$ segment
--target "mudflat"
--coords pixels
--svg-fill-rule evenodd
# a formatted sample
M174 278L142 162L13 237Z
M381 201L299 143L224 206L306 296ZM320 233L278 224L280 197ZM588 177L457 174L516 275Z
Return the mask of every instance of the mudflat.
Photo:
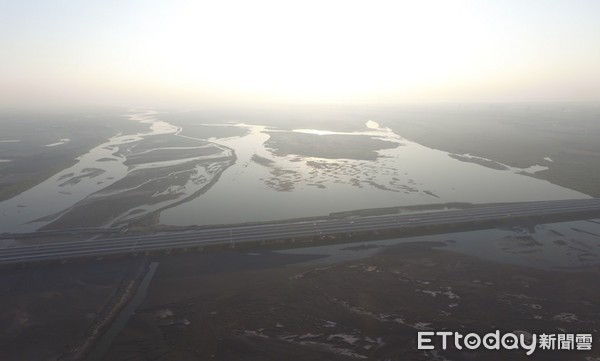
M434 352L416 349L416 339L418 330L446 330L485 333L498 329L506 332L523 331L527 333L597 332L600 327L600 290L595 286L600 275L600 267L565 271L536 269L489 261L445 250L438 242L402 244L367 259L319 266L274 266L267 256L256 255L256 263L242 263L234 256L224 256L220 262L238 265L225 272L214 272L215 261L201 254L163 259L145 301L109 350L104 360L138 360L149 359L172 360L277 360L286 359L319 360L386 359L392 360L473 359L506 360L563 360L568 357L598 357L600 351L568 353L540 351L527 357L522 350L497 352L481 351L460 352L453 350Z

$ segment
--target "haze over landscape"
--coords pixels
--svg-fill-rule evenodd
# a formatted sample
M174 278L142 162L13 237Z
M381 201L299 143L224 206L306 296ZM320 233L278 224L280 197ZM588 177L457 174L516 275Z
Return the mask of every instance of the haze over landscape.
M600 1L299 1L65 1L26 0L0 3L0 360L170 361L207 360L532 360L600 361L600 136ZM542 333L572 336L571 351L553 352L539 348L529 357L523 348L495 351L455 347L424 349L417 342L417 333L440 330L482 334L499 330L537 341Z
M130 1L126 2L98 1L83 2L26 0L15 2L3 2L0 14L0 43L3 49L0 92L3 107L107 105L196 106L200 103L265 102L327 102L359 103L539 101L598 101L600 92L599 50L600 34L596 21L600 6L596 1L454 1L377 1L368 3L349 1L309 1L293 3L274 1Z

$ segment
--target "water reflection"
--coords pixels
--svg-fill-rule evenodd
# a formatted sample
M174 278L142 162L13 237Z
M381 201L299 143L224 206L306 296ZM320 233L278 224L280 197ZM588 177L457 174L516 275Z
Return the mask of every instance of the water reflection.
M288 131L260 125L234 124L218 125L244 129L244 135L210 139L211 143L180 134L182 129L159 119L156 112L143 110L129 115L131 120L148 124L151 131L141 134L120 134L78 158L76 164L62 171L36 186L0 204L0 232L28 232L69 216L69 212L99 218L88 225L103 226L126 222L154 212L161 212L159 222L170 225L207 225L275 220L326 215L330 213L370 208L391 207L451 202L479 203L588 198L587 195L521 174L546 169L541 166L520 169L497 163L493 167L481 166L497 162L478 157L475 162L469 162L471 156L451 154L426 147L406 139L372 120L367 120L362 131L338 132L325 129L297 129ZM109 197L118 198L127 191L138 192L144 184L151 197L137 199L135 204L121 204L120 214L99 214L95 202ZM285 150L285 139L294 142L294 152ZM77 227L67 220L58 226ZM273 142L274 138L284 139L278 144ZM234 151L237 159L231 167ZM175 168L186 164L190 167L183 169ZM213 127L217 124L204 124Z
M150 124L150 131L145 133L124 135L120 134L110 138L107 142L92 149L87 153L77 158L76 164L60 172L34 187L12 198L0 203L0 232L26 232L35 230L49 223L60 216L63 212L92 194L97 192L124 178L128 173L129 169L125 163L127 159L122 150L132 146L146 137L164 134L174 134L180 129L155 118L156 111L146 110L139 111L133 110L128 119L137 122ZM51 146L60 146L56 143Z
M397 147L378 150L376 160L352 159L336 159L290 154L278 156L268 145L269 135L286 131L272 129L259 125L237 124L250 130L246 136L213 140L217 143L234 149L238 158L238 162L223 173L218 183L202 196L162 212L159 222L171 225L200 225L247 222L325 215L334 212L360 209L451 202L468 202L477 203L590 198L584 194L521 174L541 170L537 167L523 169L506 166L502 169L495 169L451 158L452 154L429 148L403 138L388 128L383 128L370 119L362 132L337 132L321 129L294 129L292 133L329 136L362 136L396 143Z
M406 243L419 242L441 242L444 249L478 257L492 261L543 269L578 269L600 264L600 222L596 220L583 220L535 225L529 228L516 226L511 228L501 228L414 237L310 247L277 251L277 253L300 255L319 255L324 256L301 264L306 265L317 265L362 259L378 254L386 249Z

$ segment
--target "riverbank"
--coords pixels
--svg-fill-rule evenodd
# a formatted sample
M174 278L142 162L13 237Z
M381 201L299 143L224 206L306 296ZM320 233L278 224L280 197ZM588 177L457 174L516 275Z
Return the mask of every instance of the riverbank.
M300 355L310 360L344 360L349 353L379 360L397 353L410 359L425 360L434 356L417 353L410 342L417 327L468 326L480 331L491 327L524 328L528 319L543 318L535 323L543 331L550 332L558 327L578 331L597 326L597 289L599 242L598 220L545 224L507 224L497 229L463 232L393 239L381 234L374 241L355 239L353 244L295 243L296 248L226 249L203 253L182 253L158 254L152 259L161 263L149 288L147 297L108 350L105 360L152 359L160 356L179 360L216 358L225 360L248 359L275 359ZM139 272L143 258L124 258L0 270L0 310L0 321L7 326L0 336L4 360L43 360L61 355L81 345L82 336L108 314L130 276ZM468 307L451 306L451 294L458 295L457 303Z
M106 316L120 298L131 277L137 273L141 267L142 259L129 258L125 259L80 263L42 266L31 268L0 269L0 322L3 326L0 330L0 346L3 360L17 361L24 360L44 360L55 359L78 346L89 330L94 330L98 320Z
M600 269L596 266L576 271L543 270L491 261L450 251L438 242L422 242L399 245L369 258L326 265L277 267L267 266L269 255L253 256L264 266L255 270L251 262L244 267L225 255L219 261L238 265L224 272L214 272L209 266L217 263L200 256L189 255L164 259L149 290L148 297L112 346L105 360L154 359L201 360L279 360L283 359L326 360L381 359L402 360L462 359L515 360L564 360L565 353L539 352L532 357L520 351L493 353L478 351L463 353L453 350L439 352L416 350L416 332L420 330L447 330L485 332L496 329L527 332L588 332L596 335L600 326L600 292L595 285ZM599 357L600 351L571 354L580 357Z
M138 289L138 287L149 271L149 263L147 259L142 259L136 271L127 275L116 290L112 299L106 305L102 311L97 315L95 320L83 334L79 343L57 358L62 361L74 361L81 360L93 350L98 342L115 321L119 314L131 300Z

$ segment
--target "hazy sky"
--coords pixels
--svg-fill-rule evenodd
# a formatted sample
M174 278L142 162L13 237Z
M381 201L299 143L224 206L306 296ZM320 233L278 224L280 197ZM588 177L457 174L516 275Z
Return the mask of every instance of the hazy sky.
M228 101L327 102L508 101L600 100L600 0L401 1L261 1L217 1L37 0L0 0L0 105L101 104L172 105Z

